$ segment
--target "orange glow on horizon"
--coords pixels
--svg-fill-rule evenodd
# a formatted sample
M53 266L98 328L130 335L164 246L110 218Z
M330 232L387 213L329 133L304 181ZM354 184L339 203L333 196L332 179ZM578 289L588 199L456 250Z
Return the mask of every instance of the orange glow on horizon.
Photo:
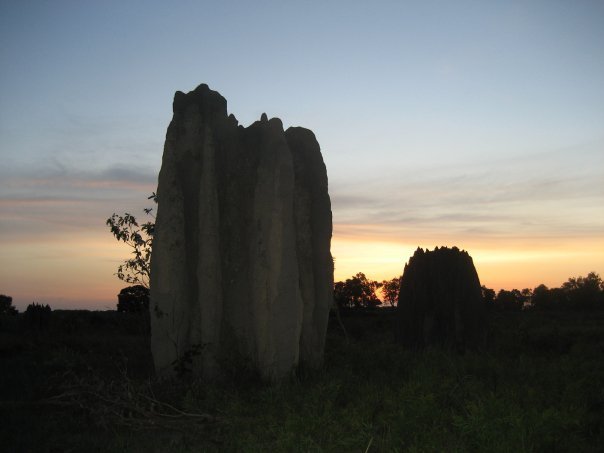
M129 285L117 279L114 274L118 266L127 256L130 251L127 246L112 239L104 229L101 237L101 232L69 234L27 242L19 241L1 244L0 259L5 263L12 263L0 269L0 279L2 283L2 292L13 297L13 303L21 312L33 301L43 304L49 303L52 308L69 309L79 308L86 309L114 309L117 303L117 295L120 289Z
M332 254L335 259L334 281L344 280L359 272L363 272L371 279L380 281L389 280L402 274L406 263L418 247L433 249L436 246L456 246L467 251L472 257L482 284L495 290L533 288L542 283L550 287L558 287L569 278L588 273L592 271L599 273L604 269L604 239L569 241L563 244L552 244L544 240L535 244L530 248L524 244L514 247L504 241L476 241L460 240L433 244L386 241L381 238L373 239L365 237L341 239L335 236L332 240Z
M332 254L335 259L335 281L341 281L363 271L369 278L377 281L388 280L401 275L405 264L419 246L432 249L436 246L457 246L468 251L474 261L481 283L494 290L533 288L542 283L550 287L558 287L569 278L587 274L592 271L604 275L604 239L575 238L563 241L543 238L532 242L527 239L503 240L470 239L459 237L446 241L435 239L431 240L408 233L409 240L397 242L386 235L368 235L338 234L338 225L332 241ZM114 275L119 264L128 257L130 250L127 246L114 240L103 224L93 230L77 230L33 237L28 242L19 238L13 241L5 240L0 244L0 259L5 264L0 270L1 293L12 296L16 307L22 312L30 302L49 303L52 308L114 309L120 289L129 285Z

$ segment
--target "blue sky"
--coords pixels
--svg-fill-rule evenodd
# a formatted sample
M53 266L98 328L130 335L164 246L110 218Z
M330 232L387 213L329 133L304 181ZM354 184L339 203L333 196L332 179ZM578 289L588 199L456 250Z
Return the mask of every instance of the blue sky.
M103 221L113 212L142 213L147 194L154 190L174 91L189 91L204 82L227 98L229 110L245 126L265 113L282 118L284 124L311 128L319 139L328 170L334 217L333 253L336 257L336 279L361 271L376 279L397 275L416 246L459 245L471 252L483 283L496 287L559 285L566 277L604 269L604 3L596 1L498 2L461 1L381 2L160 2L0 1L0 217L0 292L12 295L21 307L35 299L59 306L112 307L122 284L111 274L128 251L113 243Z

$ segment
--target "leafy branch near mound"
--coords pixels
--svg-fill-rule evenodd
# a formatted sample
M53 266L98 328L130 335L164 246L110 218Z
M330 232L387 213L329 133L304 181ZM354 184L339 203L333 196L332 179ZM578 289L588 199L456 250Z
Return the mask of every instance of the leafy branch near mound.
M122 216L114 213L111 217L107 219L106 224L110 229L112 234L118 241L122 241L132 248L132 257L126 260L119 266L116 274L119 279L131 284L149 287L150 269L150 261L155 223L150 221L140 225L132 214L126 213ZM153 193L148 198L157 203L157 195ZM151 215L152 208L145 208L144 211L147 215Z

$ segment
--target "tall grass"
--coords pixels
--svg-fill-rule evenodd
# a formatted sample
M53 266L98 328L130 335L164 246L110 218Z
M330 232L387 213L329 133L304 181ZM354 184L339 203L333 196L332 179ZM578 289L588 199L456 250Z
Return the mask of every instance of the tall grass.
M509 452L602 451L604 446L604 319L601 315L493 313L490 320L491 336L486 350L460 354L440 349L405 351L392 341L389 315L352 315L343 317L352 337L347 342L335 324L329 328L324 368L317 371L302 370L278 386L267 386L249 376L234 374L215 384L188 377L178 382L156 382L151 378L147 337L120 318L114 324L110 317L97 327L66 334L50 330L46 339L24 340L23 347L12 352L0 346L1 374L0 386L3 445L11 451L93 450L100 451L276 451ZM96 388L106 400L143 407L146 396L171 405L186 414L211 414L212 421L182 417L178 423L146 423L138 414L111 414L111 404L94 398L74 400L62 399L63 406L45 404L54 396L63 394L76 383L82 388ZM157 407L144 406L148 414L160 413ZM13 340L23 334L11 333Z

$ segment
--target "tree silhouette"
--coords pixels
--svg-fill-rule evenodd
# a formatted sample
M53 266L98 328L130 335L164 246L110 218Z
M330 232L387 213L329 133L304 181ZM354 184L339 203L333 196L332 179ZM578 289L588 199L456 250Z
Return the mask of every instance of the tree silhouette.
M155 224L149 221L140 226L133 215L126 213L122 216L114 213L111 217L107 219L106 223L110 228L112 234L118 241L122 241L132 248L132 258L126 260L119 266L116 274L119 279L131 284L140 285L149 288L150 268L150 260L152 248L152 242ZM153 193L148 198L157 203L157 195ZM144 211L147 215L151 215L152 208L145 208Z
M570 278L559 288L555 288L549 289L546 285L542 284L536 287L533 291L531 297L531 308L538 310L575 310L590 311L598 309L604 309L604 283L599 275L595 272L591 272L585 277Z
M564 294L564 302L570 308L582 310L590 310L598 308L604 308L604 283L598 274L594 272L590 272L586 277L569 278L569 280L562 285L561 289Z
M50 305L42 305L34 302L28 306L24 314L25 323L28 328L34 331L38 331L47 330L49 326L52 311Z
M348 279L344 282L341 281L334 284L334 299L338 307L350 307L359 308L364 307L366 308L381 305L381 302L374 292L380 288L382 284L376 281L370 280L362 273L357 273L356 275Z
M508 291L503 289L498 292L496 297L494 301L494 308L505 311L518 311L522 310L525 298L519 290L515 289Z
M117 312L142 313L148 311L149 303L149 289L142 285L134 285L122 289L118 295Z
M484 303L487 308L494 308L495 298L496 298L496 294L495 290L485 287L487 286L482 285L481 288L481 292L483 300Z
M4 295L0 295L0 315L15 315L19 312L18 311L12 304L12 297Z
M399 293L400 287L400 276L394 278L390 280L386 280L382 281L381 286L382 293L384 297L384 301L388 302L391 306L395 306L398 302Z
M531 301L531 307L538 309L545 309L552 304L552 298L551 293L548 287L543 284L541 284L533 290Z

